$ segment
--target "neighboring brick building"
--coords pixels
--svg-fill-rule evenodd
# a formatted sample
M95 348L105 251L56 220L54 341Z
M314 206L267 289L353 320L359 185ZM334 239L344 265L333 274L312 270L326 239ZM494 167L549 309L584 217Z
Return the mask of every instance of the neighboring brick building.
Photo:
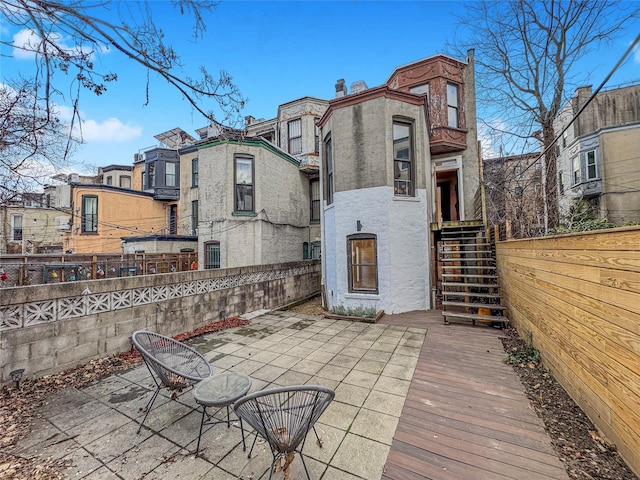
M495 225L501 226L508 223L510 227L509 234L516 238L527 238L541 235L544 231L544 218L542 188L542 163L539 152L530 154L483 159L483 172L485 185L487 216L487 227L491 228Z

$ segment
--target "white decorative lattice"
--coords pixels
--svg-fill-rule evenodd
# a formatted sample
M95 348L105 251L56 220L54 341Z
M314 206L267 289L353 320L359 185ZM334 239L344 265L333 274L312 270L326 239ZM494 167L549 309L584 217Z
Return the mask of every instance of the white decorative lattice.
M132 302L134 306L146 304L151 303L151 288L147 287L132 290Z
M99 313L106 312L111 310L111 295L108 293L102 293L104 294L86 295L86 304L87 314L94 314Z
M79 297L69 297L58 300L57 317L60 320L68 318L73 318L77 317L84 316L86 311L84 297Z
M287 277L291 277L313 271L308 267L302 267L244 273L237 275L211 279L196 280L173 284L124 290L98 294L89 294L48 301L27 303L23 305L4 307L0 308L0 331L41 324L63 319L79 317L89 314L93 314L124 309L139 305L165 301L169 299L190 296L233 287L258 283Z
M199 294L206 293L210 290L208 290L209 284L208 280L198 280L197 283L196 288L196 292Z
M25 303L24 318L24 326L34 325L51 322L56 319L56 306L55 301L47 301L43 302Z
M169 292L168 294L169 298L177 298L183 296L182 293L182 284L172 284L174 285L169 285Z
M196 282L191 281L183 284L183 296L188 296L196 294L197 290L196 289Z
M117 310L132 307L132 290L126 290L124 291L115 291L111 293L111 304L113 310Z
M157 302L167 300L168 298L168 290L167 286L154 286L153 288L152 286L151 297L153 302Z
M2 308L0 308L0 331L5 330L13 329L22 327L22 305L17 306L13 306Z

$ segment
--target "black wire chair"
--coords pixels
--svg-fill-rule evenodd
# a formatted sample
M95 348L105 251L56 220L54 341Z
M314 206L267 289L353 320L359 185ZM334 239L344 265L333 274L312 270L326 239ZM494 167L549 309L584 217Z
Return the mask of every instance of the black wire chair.
M200 353L188 346L174 339L155 333L147 331L136 331L132 337L132 342L140 353L155 382L157 387L147 404L145 416L140 423L137 433L139 433L161 389L166 388L176 394L211 376L212 368L208 361Z
M250 458L258 436L263 437L270 445L273 457L269 479L271 479L275 467L281 467L286 473L296 452L300 455L307 479L311 479L302 452L308 432L313 429L320 447L322 445L314 426L316 422L329 405L335 396L335 392L328 387L309 385L294 386L283 387L260 391L241 398L234 405L234 409L238 417L243 419L255 429L257 433L248 456Z

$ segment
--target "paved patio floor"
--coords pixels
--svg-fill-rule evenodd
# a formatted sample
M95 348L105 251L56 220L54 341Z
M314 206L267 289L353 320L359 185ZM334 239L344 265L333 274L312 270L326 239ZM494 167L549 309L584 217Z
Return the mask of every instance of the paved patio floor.
M352 323L287 312L270 312L253 317L250 325L196 338L189 343L206 356L214 367L214 373L230 371L248 374L253 380L251 392L271 387L299 384L319 384L335 389L336 398L315 426L324 443L320 449L312 432L303 450L312 479L328 480L380 479L426 334L426 329L392 325ZM231 428L217 424L203 435L200 457L193 456L201 416L190 389L174 401L163 391L140 434L136 433L142 410L155 386L146 368L142 366L114 375L82 389L68 388L53 396L40 413L32 432L19 446L19 451L73 460L73 468L68 471L69 479L210 479L221 480L234 479L255 480L268 478L272 456L266 444L259 441L250 460L242 449L240 428L236 421ZM304 478L301 460L297 457L292 466L291 480ZM247 433L248 446L253 440L253 433ZM280 472L273 479L283 478Z

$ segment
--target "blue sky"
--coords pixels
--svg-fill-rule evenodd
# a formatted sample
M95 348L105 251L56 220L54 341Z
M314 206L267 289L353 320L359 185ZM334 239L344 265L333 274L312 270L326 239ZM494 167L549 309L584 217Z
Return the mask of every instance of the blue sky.
M157 23L164 27L169 41L183 59L183 75L196 75L201 64L212 72L227 69L248 101L243 113L258 118L276 117L278 105L307 95L329 99L334 97L336 79L344 78L348 86L356 80L364 80L369 87L382 84L397 66L439 53L447 53L444 46L465 32L457 29L454 14L461 4L453 1L358 1L300 2L272 1L256 2L223 0L215 10L205 18L207 29L203 38L193 43L190 20L179 16L166 0L150 1ZM153 135L178 127L195 136L194 130L208 123L174 90L159 78L151 76L150 104L144 107L146 71L115 53L107 53L95 59L102 69L117 71L119 78L102 96L97 97L87 92L83 92L81 107L86 145L81 146L73 157L76 162L98 167L113 164L132 164L133 154L158 144ZM640 19L629 25L621 39L582 60L585 82L597 86L611 70L640 30ZM609 84L615 85L633 81L640 84L640 56L637 51L635 59L628 62L614 75ZM0 58L1 82L21 72L28 74L33 66L29 59L5 58ZM1 26L3 40L12 37L18 32ZM86 167L76 166L78 170L87 171Z

